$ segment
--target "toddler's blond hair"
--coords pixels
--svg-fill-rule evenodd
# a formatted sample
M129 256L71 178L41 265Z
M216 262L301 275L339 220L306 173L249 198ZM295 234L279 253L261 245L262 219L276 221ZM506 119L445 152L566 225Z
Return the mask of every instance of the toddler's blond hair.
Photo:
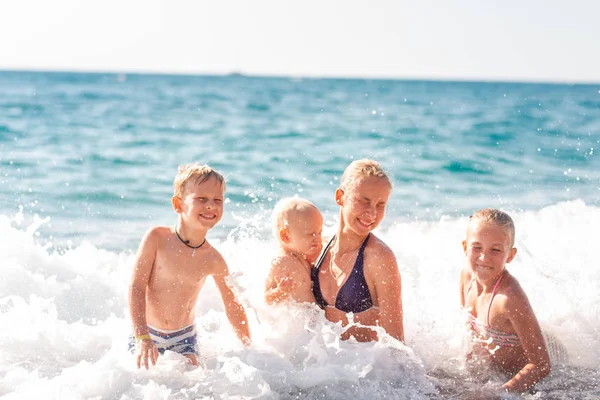
M275 237L279 239L279 234L280 230L286 228L290 220L294 215L305 212L311 209L319 210L313 203L305 199L297 197L292 197L290 198L283 198L275 205L272 216L273 216L273 232Z

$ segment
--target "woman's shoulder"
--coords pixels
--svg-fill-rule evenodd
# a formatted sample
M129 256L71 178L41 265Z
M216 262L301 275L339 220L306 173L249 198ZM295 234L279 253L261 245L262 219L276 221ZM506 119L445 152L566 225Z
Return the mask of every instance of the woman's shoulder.
M396 257L394 251L383 241L373 234L370 234L369 240L365 249L365 258L369 260L369 264L386 265L392 264L396 266Z
M381 253L385 254L388 253L393 254L393 250L381 239L372 233L371 233L369 237L367 245L364 252L376 253Z

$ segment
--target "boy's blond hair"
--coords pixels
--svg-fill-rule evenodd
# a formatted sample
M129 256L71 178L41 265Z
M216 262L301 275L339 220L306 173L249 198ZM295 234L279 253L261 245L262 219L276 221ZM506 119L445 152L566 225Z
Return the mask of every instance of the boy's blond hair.
M279 239L279 234L280 230L286 228L291 217L297 213L305 212L310 209L318 209L313 203L305 199L297 197L293 197L291 198L283 198L275 205L272 216L273 216L273 232L276 238Z
M365 159L360 159L352 162L345 170L341 179L340 185L340 189L346 191L353 187L354 184L359 180L363 178L376 177L385 179L391 187L392 185L390 180L387 174L376 160Z
M513 219L507 213L497 209L490 208L487 208L476 211L470 218L469 229L472 221L477 220L487 224L494 224L504 229L508 232L510 238L511 248L514 247L515 239L515 227Z
M174 180L174 195L178 197L183 197L187 182L192 181L196 184L201 184L214 177L223 187L224 192L226 184L224 176L208 165L201 165L197 163L192 164L182 165L178 167L178 172Z

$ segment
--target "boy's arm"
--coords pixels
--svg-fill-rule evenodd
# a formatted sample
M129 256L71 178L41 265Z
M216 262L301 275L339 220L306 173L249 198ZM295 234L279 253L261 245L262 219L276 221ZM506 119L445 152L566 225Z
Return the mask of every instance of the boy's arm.
M149 337L146 315L146 292L150 276L153 268L159 241L159 234L155 228L148 231L143 238L137 253L134 266L128 294L129 300L129 309L135 337L140 340L140 349L137 360L138 368L143 364L146 369L149 367L148 358L155 364L158 357L158 352L155 345Z
M384 328L389 335L403 342L404 342L403 312L401 282L401 278L396 259L392 251L388 249L382 252L373 260L378 266L377 271L374 275L378 303L380 310L380 326Z
M243 344L247 346L251 344L251 337L246 314L244 308L237 300L233 292L225 280L230 274L226 262L219 254L215 267L215 271L212 275L215 283L221 295L227 317L236 334Z
M278 257L272 261L271 268L267 277L265 285L265 301L269 306L284 300L289 297L290 293L294 290L295 286L293 279L287 275L286 261L280 257Z
M512 325L516 333L520 340L526 356L528 360L528 364L511 379L503 385L504 389L511 392L523 392L527 390L537 383L549 374L551 368L550 361L545 342L539 324L531 306L524 292L519 288L520 294L510 298L506 306L507 314Z

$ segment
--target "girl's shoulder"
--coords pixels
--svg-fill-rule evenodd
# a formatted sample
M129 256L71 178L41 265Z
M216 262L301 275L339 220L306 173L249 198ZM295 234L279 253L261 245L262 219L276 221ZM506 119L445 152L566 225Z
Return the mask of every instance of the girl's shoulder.
M527 296L517 279L509 273L506 273L503 284L499 286L496 295L501 303L508 308L517 310L520 306L529 304Z
M472 271L467 267L465 267L461 269L460 274L460 282L464 284L466 284L470 282L473 279L472 275Z

